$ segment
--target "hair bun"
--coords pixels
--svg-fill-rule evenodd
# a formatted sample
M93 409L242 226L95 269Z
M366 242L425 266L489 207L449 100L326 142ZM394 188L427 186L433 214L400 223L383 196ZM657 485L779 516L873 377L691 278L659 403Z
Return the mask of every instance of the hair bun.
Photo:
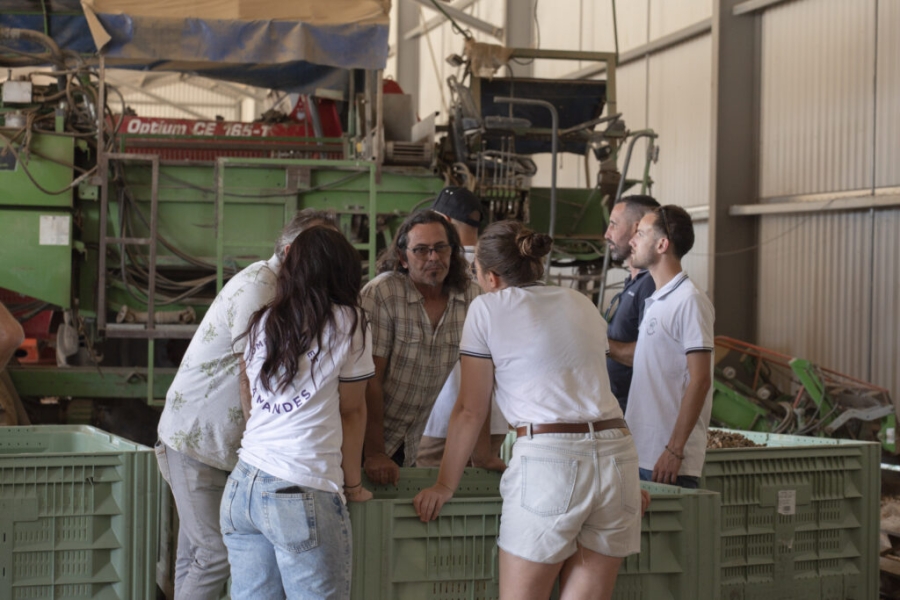
M541 233L537 233L527 229L522 229L516 236L516 244L521 256L531 258L540 258L548 254L552 247L552 239L549 235Z

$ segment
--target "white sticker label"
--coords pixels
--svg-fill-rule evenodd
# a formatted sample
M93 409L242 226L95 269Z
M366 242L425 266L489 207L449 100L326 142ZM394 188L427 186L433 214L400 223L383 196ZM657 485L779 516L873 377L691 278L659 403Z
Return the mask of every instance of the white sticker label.
M887 444L892 445L896 442L896 435L895 428L891 427L892 428L887 428L886 434L886 438Z
M70 227L70 216L56 216L40 215L39 234L39 245L64 246L68 246L70 243L69 233Z
M778 501L777 512L782 515L794 515L796 511L796 490L782 490L778 492Z

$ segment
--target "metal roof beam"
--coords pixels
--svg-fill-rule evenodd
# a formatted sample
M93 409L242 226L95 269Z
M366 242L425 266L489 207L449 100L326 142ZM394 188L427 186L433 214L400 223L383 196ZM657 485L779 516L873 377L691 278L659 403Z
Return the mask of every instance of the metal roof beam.
M459 23L462 23L502 41L503 39L504 31L502 27L498 27L490 23L477 18L449 5L440 7L444 12ZM430 0L406 0L409 2L414 2L434 11L438 10Z
M403 40L409 41L427 33L447 21L446 17L442 13L434 17L406 32L403 36ZM457 0L447 6L461 11L478 2L480 0Z

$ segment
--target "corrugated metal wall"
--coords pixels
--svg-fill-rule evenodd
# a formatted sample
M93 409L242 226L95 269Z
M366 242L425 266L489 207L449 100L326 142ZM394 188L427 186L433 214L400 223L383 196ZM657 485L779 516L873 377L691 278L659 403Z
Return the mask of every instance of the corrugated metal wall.
M760 185L762 198L890 187L900 185L900 104L897 97L900 92L900 2L893 0L803 0L777 5L762 16L762 59ZM900 319L900 235L900 209L889 209L772 216L761 218L759 264L759 343L890 388L895 398L900 392Z
M871 377L872 382L891 389L895 401L900 399L900 321L900 247L900 210L894 210L875 212L873 244L874 251L873 262L874 279L871 291L872 303Z
M708 277L710 264L709 245L709 226L706 220L699 221L695 220L694 224L695 242L692 249L682 260L682 267L697 287L705 292L709 291L709 284Z
M712 16L713 0L649 0L650 11L649 36L650 40L654 40L682 29Z
M760 230L760 261L763 272L759 284L759 336L761 345L815 362L863 379L868 378L870 311L872 276L872 216L865 212L854 213L806 214L762 218Z
M660 158L653 172L657 182L654 192L661 203L687 206L709 206L709 197L711 153L711 37L707 35L682 44L650 57L648 105L648 125L659 134Z
M878 33L876 82L876 127L875 131L876 149L876 165L875 186L900 186L900 142L900 100L900 41L900 2L893 0L878 2Z
M875 36L875 0L803 0L784 3L765 12L762 18L762 47L760 195L766 197L870 188L873 165Z

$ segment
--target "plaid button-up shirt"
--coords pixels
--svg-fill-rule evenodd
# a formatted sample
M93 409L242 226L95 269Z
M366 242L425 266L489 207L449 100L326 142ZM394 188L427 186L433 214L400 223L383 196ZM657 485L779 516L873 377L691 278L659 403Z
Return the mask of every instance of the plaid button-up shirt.
M433 405L449 374L459 358L459 344L468 306L481 291L477 285L469 283L465 292L451 292L446 310L434 329L426 312L424 298L405 273L388 272L378 276L367 284L361 292L362 305L370 322L373 339L373 355L388 360L383 384L384 402L384 432L385 452L391 457L404 443L405 467L415 464L419 443Z

